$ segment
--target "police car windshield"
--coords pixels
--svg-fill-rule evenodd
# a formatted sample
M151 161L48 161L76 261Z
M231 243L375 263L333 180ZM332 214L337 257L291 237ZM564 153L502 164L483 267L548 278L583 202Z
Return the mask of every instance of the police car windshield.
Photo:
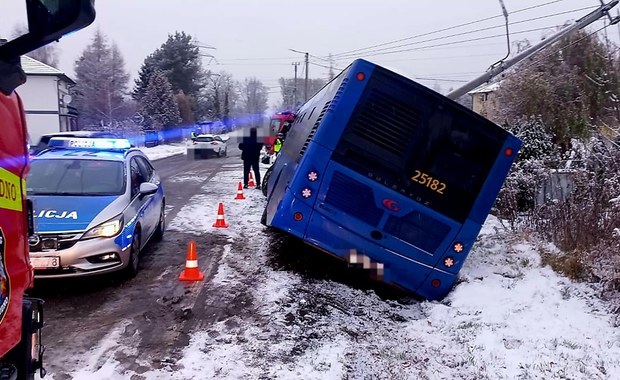
M196 138L196 142L211 142L215 139L213 137L209 136L199 136Z
M33 160L27 179L27 195L67 195L88 196L119 195L125 193L125 180L123 163L118 161L67 159L51 159L47 160Z

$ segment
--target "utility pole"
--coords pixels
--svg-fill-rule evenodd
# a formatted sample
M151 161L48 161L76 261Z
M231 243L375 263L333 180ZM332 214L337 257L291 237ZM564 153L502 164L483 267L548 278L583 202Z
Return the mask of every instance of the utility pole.
M305 54L305 81L304 98L304 102L307 102L308 98L308 94L309 70L309 54L307 51Z
M305 56L305 75L304 96L304 101L305 103L308 99L308 89L309 81L308 77L309 73L309 54L308 52L304 52L292 49L288 49L291 51L298 53L304 54Z
M488 82L493 78L515 64L527 58L560 39L575 30L581 29L602 17L609 14L609 10L618 4L620 0L612 0L605 5L601 0L601 6L595 10L566 27L550 37L509 59L505 61L503 60L495 64L485 73L446 95L449 99L456 100L461 96L483 84ZM618 23L620 20L618 17L611 19L612 24Z
M295 108L297 105L297 74L298 64L299 66L300 62L293 62L292 65L294 65L294 79L293 102L293 107Z

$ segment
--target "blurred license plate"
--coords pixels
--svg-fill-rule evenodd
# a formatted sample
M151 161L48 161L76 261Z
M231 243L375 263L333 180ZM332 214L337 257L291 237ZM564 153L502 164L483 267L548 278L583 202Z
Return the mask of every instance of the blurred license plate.
M48 269L59 268L60 266L60 261L59 257L30 257L30 261L32 266L36 269Z

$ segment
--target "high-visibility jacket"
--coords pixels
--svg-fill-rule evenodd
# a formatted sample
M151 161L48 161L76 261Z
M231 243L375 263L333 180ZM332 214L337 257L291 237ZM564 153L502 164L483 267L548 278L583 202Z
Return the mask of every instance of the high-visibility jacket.
M276 138L275 142L274 143L274 151L277 155L281 149L282 145L282 140L280 138Z

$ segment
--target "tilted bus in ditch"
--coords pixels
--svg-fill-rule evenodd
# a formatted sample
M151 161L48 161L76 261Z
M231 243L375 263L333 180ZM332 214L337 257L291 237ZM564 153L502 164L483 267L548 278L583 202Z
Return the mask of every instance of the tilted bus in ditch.
M521 145L521 141L494 123L451 100L411 80L364 60L355 61L299 109L281 152L270 170L266 206L263 223L296 236L308 244L372 271L384 281L430 299L440 299L449 292L497 196Z

